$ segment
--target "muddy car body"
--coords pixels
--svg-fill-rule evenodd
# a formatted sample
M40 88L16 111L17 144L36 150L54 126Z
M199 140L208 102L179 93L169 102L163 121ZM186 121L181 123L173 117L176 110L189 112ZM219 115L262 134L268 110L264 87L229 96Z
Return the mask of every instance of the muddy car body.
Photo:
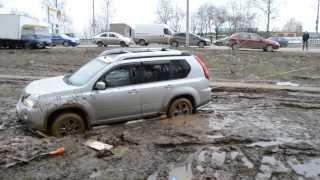
M28 123L32 129L41 129L50 130L53 135L59 136L81 132L93 125L99 125L114 122L125 121L167 114L169 117L194 113L196 108L209 102L211 92L208 81L208 71L205 65L200 58L181 51L160 49L140 49L132 50L111 50L104 52L72 74L56 77L44 79L32 82L25 88L17 106L18 118Z
M270 52L272 51L280 48L280 44L278 42L267 39L262 38L262 37L255 33L236 33L232 35L231 35L229 39L228 46L229 46L234 50L236 50L240 48L259 49Z

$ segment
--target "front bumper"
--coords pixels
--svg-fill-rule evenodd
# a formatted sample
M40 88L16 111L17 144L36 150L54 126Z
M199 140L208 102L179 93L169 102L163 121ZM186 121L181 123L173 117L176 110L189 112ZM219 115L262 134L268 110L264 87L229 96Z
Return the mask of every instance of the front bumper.
M40 109L36 108L30 108L23 104L21 100L20 99L16 106L17 115L18 119L19 119L27 124L27 126L31 128L31 129L40 130L46 129L44 122L44 117Z

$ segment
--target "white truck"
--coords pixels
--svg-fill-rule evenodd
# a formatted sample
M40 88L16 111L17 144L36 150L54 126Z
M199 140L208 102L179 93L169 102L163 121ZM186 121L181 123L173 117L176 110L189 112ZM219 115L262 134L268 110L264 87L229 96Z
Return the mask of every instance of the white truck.
M51 37L48 30L47 26L40 26L37 20L26 16L10 14L0 14L0 22L1 26L0 31L0 48L44 48L51 44Z
M134 29L134 41L137 43L141 45L147 45L151 43L168 44L170 40L173 36L173 32L170 27L164 24L143 24L139 25L136 25Z

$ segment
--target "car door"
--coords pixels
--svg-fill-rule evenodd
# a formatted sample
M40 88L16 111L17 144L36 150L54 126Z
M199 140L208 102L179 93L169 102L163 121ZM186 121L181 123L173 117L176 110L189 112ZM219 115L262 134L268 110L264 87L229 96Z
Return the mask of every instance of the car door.
M141 93L138 88L139 87L138 82L139 75L140 70L139 69L140 65L133 63L134 64L129 64L118 66L114 68L101 77L98 81L102 81L107 84L107 88L104 90L95 90L93 103L94 105L96 116L99 122L110 122L122 120L128 120L133 119L140 118L142 110L141 107Z
M114 45L119 45L120 43L119 39L117 37L114 33L108 33L108 38L109 44Z
M152 60L154 61L147 61L143 62L142 67L142 82L140 92L141 90L142 110L143 116L146 116L159 113L163 111L163 105L165 100L169 95L173 86L172 82L170 82L170 61L164 60L156 60L158 61Z
M259 49L264 48L264 44L262 36L261 38L258 34L251 33L250 36L250 42L249 47L253 49Z
M52 38L53 43L56 44L62 44L63 42L62 41L62 37L59 35L54 35Z
M244 48L250 48L250 42L251 44L250 39L250 35L247 33L240 33L239 38L239 42L241 47Z
M107 42L108 36L107 38L107 33L104 33L99 36L98 40L104 42L102 43L107 44Z

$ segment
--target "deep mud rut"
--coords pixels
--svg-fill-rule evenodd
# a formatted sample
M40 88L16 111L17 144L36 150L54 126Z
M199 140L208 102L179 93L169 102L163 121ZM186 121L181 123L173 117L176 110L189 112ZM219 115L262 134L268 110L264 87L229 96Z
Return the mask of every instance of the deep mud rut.
M40 138L27 130L24 124L17 120L15 113L15 104L20 93L10 89L20 89L28 82L4 82L0 86L1 90L0 99L0 179L133 179L146 179L150 180L159 179L195 180L232 179L270 179L274 180L299 179L320 179L320 96L316 94L311 94L291 92L256 92L214 91L212 95L212 103L208 106L199 110L196 115L189 117L184 117L173 120L162 118L97 127L83 135L71 136L59 139L54 137ZM63 156L36 159L30 162L7 168L9 164L27 159L41 153L53 150L62 146L66 151ZM89 139L93 139L116 146L111 153L107 151L97 152L81 144Z

